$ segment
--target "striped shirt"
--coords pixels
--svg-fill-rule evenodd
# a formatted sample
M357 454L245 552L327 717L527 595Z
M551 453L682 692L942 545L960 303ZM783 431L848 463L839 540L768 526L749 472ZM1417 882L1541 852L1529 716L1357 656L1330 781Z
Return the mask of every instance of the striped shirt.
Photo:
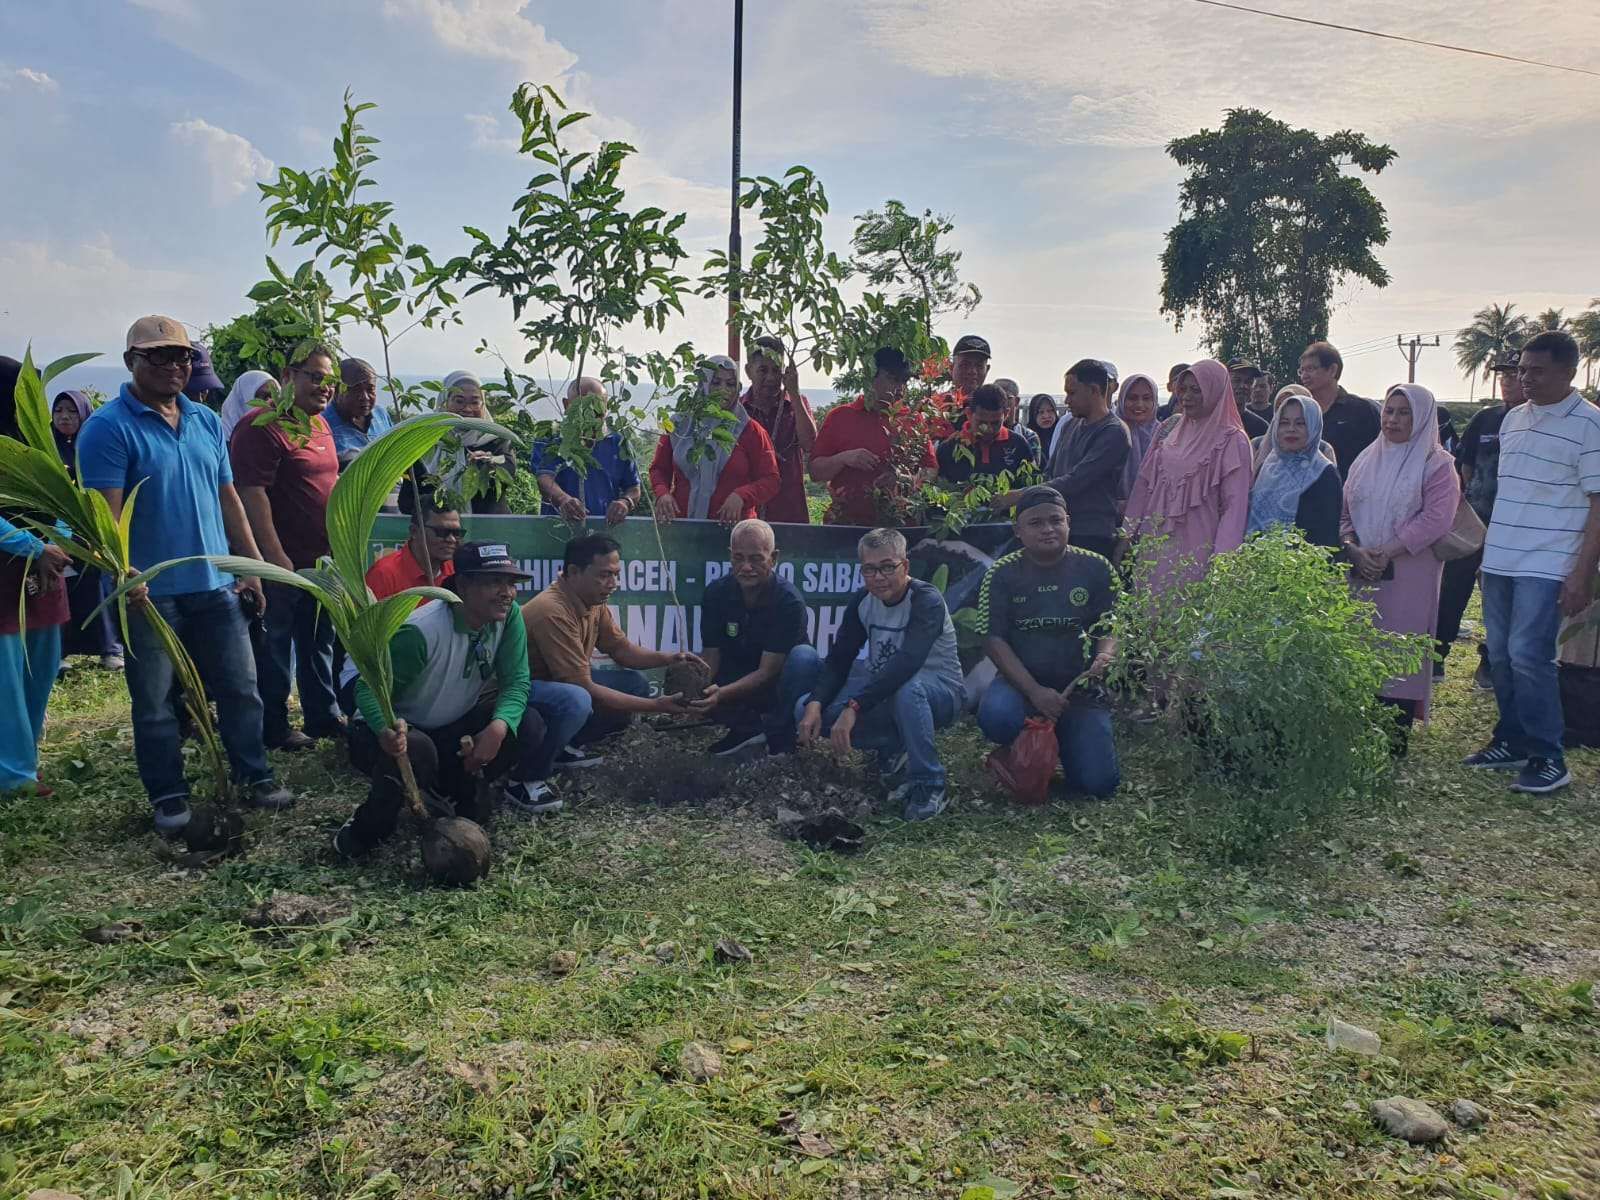
M1525 403L1507 413L1501 426L1497 494L1487 535L1482 569L1488 573L1564 581L1574 568L1590 509L1589 497L1600 494L1600 410L1575 392L1555 406Z

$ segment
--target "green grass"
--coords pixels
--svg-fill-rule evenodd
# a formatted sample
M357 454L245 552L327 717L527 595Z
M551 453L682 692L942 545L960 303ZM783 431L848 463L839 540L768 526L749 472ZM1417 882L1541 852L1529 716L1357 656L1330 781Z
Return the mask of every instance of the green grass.
M250 854L205 873L177 866L145 827L120 683L76 670L58 691L44 754L57 797L0 801L0 1199L54 1186L89 1197L834 1196L1582 1196L1600 1187L1600 1025L1589 986L1600 963L1595 754L1574 754L1575 786L1554 798L1522 799L1453 765L1487 725L1492 703L1466 690L1464 652L1384 811L1319 834L1296 853L1246 868L1213 860L1140 735L1119 729L1129 782L1112 802L1014 810L983 782L980 742L965 728L946 738L958 798L945 819L909 828L878 807L859 857L813 854L773 833L774 806L870 801L871 774L812 761L738 775L716 795L666 808L623 803L615 775L593 779L556 820L496 827L496 871L474 891L425 890L406 839L359 868L334 863L327 842L362 790L331 747L277 765L302 802L287 814L253 816ZM1463 1095L1495 1114L1490 1125L1432 1150L1404 1147L1371 1127L1366 1103L1399 1092L1443 1106ZM254 931L239 916L277 888L329 901L330 919L311 930ZM649 773L665 796L695 734L633 738L624 774ZM1385 1055L1365 1060L1328 1052L1321 1039L1328 1012L1380 1031ZM691 1039L720 1050L726 1069L707 1084L681 1079L677 1054ZM142 940L92 945L81 932L112 919L142 922ZM723 965L712 952L721 937L748 945L754 963ZM555 950L577 953L570 975L550 969Z

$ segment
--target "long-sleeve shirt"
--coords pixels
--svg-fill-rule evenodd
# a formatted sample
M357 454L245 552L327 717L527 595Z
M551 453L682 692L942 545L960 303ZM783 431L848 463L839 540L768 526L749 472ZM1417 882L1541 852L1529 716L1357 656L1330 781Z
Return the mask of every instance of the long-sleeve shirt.
M871 645L865 661L873 678L854 699L863 712L888 699L919 674L928 674L960 693L963 683L954 627L942 595L933 585L914 578L898 604L888 605L863 588L853 596L827 656L812 699L826 707L839 695L862 648Z
M44 548L43 540L28 531L15 525L4 517L0 515L0 553L9 554L24 558L37 556Z
M1121 508L1126 499L1122 492L1124 471L1131 445L1131 436L1126 426L1114 413L1109 413L1101 421L1072 420L1055 440L1049 471L1049 482L1066 500L1072 531L1079 536L1114 537L1119 526Z
M530 677L525 624L515 609L508 619L469 631L456 604L438 603L418 607L389 642L393 671L393 697L396 716L424 730L444 727L466 715L476 704L486 682L493 678L499 687L492 717L503 720L512 733L520 727L529 699ZM362 719L375 731L388 728L377 700L364 680L358 680L354 694Z
M1229 438L1215 461L1181 484L1166 478L1162 456L1153 450L1137 480L1126 510L1125 526L1129 535L1165 536L1159 551L1160 561L1150 581L1157 592L1174 583L1203 577L1213 555L1232 551L1242 544L1248 519L1249 493L1252 479L1250 443L1241 429ZM1184 558L1190 560L1181 572L1177 569Z
M709 501L706 519L716 519L721 506L730 494L737 494L743 503L742 519L756 518L758 509L777 496L781 483L779 465L770 440L758 422L750 419L736 442ZM648 471L654 496L672 495L681 515L687 515L691 487L689 478L675 465L670 435L662 435Z

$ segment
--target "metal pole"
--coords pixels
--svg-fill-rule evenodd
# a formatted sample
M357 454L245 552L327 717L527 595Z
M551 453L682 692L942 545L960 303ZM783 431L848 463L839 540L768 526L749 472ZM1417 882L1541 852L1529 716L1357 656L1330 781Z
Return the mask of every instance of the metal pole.
M728 296L728 355L737 365L740 361L741 349L737 318L740 300L741 255L740 218L741 140L742 108L742 45L744 0L734 0L732 139L730 228L728 248L729 277Z

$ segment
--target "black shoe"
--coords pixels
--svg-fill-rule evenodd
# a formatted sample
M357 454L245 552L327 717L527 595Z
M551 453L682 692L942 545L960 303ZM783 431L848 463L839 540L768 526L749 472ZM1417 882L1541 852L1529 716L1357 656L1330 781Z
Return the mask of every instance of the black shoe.
M731 730L709 748L711 754L718 757L728 757L738 753L746 748L765 745L767 739L765 733L759 730Z
M281 810L293 807L296 798L288 789L280 786L271 781L265 781L251 786L246 792L245 803L252 807L270 810Z
M266 748L270 750L279 750L290 753L296 753L305 751L314 747L315 740L299 730L292 730L279 741L267 743Z
M1462 760L1462 765L1471 768L1501 770L1520 770L1528 764L1528 759L1515 753L1509 746L1502 742L1496 741Z
M1570 773L1562 760L1535 757L1530 759L1511 785L1511 790L1531 794L1543 794L1555 791L1572 783Z
M346 739L348 735L348 726L346 722L340 721L326 726L320 726L315 728L307 727L303 735L313 740L330 740L341 741Z
M154 805L154 822L158 831L165 837L172 838L179 836L190 821L192 815L188 799L180 796L166 798Z
M1479 661L1474 673L1472 683L1474 690L1485 692L1493 692L1493 682L1487 657L1480 646Z
M348 820L335 834L333 840L333 848L337 857L347 861L362 857L369 853L371 848L360 843L355 834L353 822Z
M1432 676L1435 681L1446 679L1446 668L1444 659L1435 659L1432 668Z
M558 753L552 766L552 770L568 770L585 769L602 765L605 760L603 756L591 753L569 744Z

